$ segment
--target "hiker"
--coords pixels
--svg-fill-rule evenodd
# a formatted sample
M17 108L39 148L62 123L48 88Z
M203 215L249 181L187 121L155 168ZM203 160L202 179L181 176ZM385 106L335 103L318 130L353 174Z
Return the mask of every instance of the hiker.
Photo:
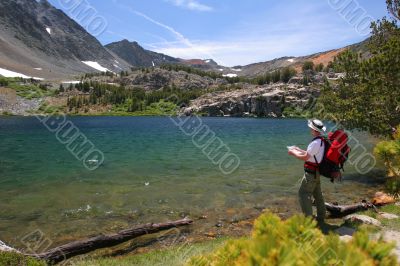
M320 173L317 165L323 160L324 154L325 144L322 138L322 134L326 131L326 128L320 120L314 119L308 121L308 126L314 139L308 146L306 151L294 146L289 148L288 154L293 156L298 159L305 161L304 168L305 173L304 174L299 191L299 200L302 211L306 216L312 216L312 196L315 200L317 211L317 220L320 224L324 222L326 210L325 203L321 190Z

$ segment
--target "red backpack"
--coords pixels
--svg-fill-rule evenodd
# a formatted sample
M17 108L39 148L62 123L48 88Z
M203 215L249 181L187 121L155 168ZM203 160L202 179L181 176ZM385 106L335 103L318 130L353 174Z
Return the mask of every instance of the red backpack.
M338 130L329 133L327 138L320 136L314 139L321 139L321 147L323 142L325 145L324 151L324 155L321 163L317 164L312 164L314 169L318 169L321 175L331 179L331 183L336 179L340 181L342 177L341 170L344 171L343 167L348 158L351 148L347 145L348 141L348 135L342 130ZM310 163L306 163L305 168L310 169Z
M331 179L331 183L336 179L341 180L342 176L340 169L344 171L343 167L349 156L351 150L347 143L348 143L348 136L344 130L337 130L328 134L328 138L321 137L325 144L325 148L324 155L323 159L319 165L320 174L326 177Z

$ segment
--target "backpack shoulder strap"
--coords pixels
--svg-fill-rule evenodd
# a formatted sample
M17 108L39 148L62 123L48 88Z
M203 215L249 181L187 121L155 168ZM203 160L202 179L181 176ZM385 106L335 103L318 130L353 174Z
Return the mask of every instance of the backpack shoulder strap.
M320 147L322 147L325 142L325 138L322 136L318 136L314 138L313 141L319 139L320 139L321 143L320 141ZM321 164L319 163L318 162L318 161L315 155L313 156L316 164ZM324 152L325 154L325 149Z
M322 136L318 136L314 138L313 141L320 139L321 141L320 147L321 145L321 148L324 142L325 144L325 138Z

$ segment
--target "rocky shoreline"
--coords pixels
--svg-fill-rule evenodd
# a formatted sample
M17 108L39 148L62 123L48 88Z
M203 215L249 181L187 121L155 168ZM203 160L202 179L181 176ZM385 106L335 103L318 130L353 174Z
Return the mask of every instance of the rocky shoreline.
M36 98L32 99L28 99L21 97L17 95L15 90L0 87L0 115L11 115L28 116L32 114L32 111L37 111L40 107L43 101L43 99Z

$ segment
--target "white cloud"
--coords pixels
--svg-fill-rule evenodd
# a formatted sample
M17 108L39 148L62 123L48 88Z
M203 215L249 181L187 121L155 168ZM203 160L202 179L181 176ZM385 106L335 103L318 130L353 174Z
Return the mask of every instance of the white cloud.
M213 11L213 8L204 4L202 4L195 0L165 0L175 5L176 6L188 9L190 10L206 12L204 11Z
M143 13L133 9L130 7L122 5L119 5L120 8L124 8L131 13L141 17L150 22L162 28L163 28L169 32L174 36L176 41L172 42L167 42L163 41L162 44L163 47L174 47L170 45L173 43L174 45L195 51L194 54L202 55L197 58L217 58L212 54L207 51L209 50L200 49L202 48L195 45L191 41L178 31L172 27L154 19ZM152 44L148 44L153 50L157 50L159 46L152 46ZM166 54L169 55L171 54ZM192 58L194 57L189 57Z
M163 28L167 30L173 34L176 38L178 40L183 44L190 46L191 46L191 44L189 40L184 37L181 33L177 31L173 28L167 25L155 20L152 18L138 11L134 10L129 10L132 12L137 15L142 17L150 22Z
M328 20L329 12L322 7L306 7L296 6L288 10L280 10L281 6L275 10L269 10L270 13L282 13L282 19L278 20L272 16L255 17L245 20L239 20L217 37L198 40L189 39L176 29L128 6L118 6L132 13L165 30L174 37L171 41L159 36L155 37L157 41L143 45L148 49L168 55L185 59L202 58L212 58L221 65L229 66L242 65L265 61L284 56L300 56L340 47L354 42L354 30L346 24ZM190 1L178 0L165 0L182 6Z
M171 41L167 43L161 42L148 44L151 49L158 52L185 59L196 58L212 58L218 63L227 66L244 65L264 61L271 60L275 58L286 56L301 56L324 51L341 47L354 42L354 33L352 28L342 24L327 20L326 16L330 13L322 12L315 7L311 8L292 7L295 11L288 12L283 19L277 20L273 17L266 17L261 19L257 17L236 23L233 27L227 29L224 33L213 39L190 40L191 45L184 45L180 42ZM272 13L280 13L279 10L271 10ZM295 17L291 14L299 14Z

